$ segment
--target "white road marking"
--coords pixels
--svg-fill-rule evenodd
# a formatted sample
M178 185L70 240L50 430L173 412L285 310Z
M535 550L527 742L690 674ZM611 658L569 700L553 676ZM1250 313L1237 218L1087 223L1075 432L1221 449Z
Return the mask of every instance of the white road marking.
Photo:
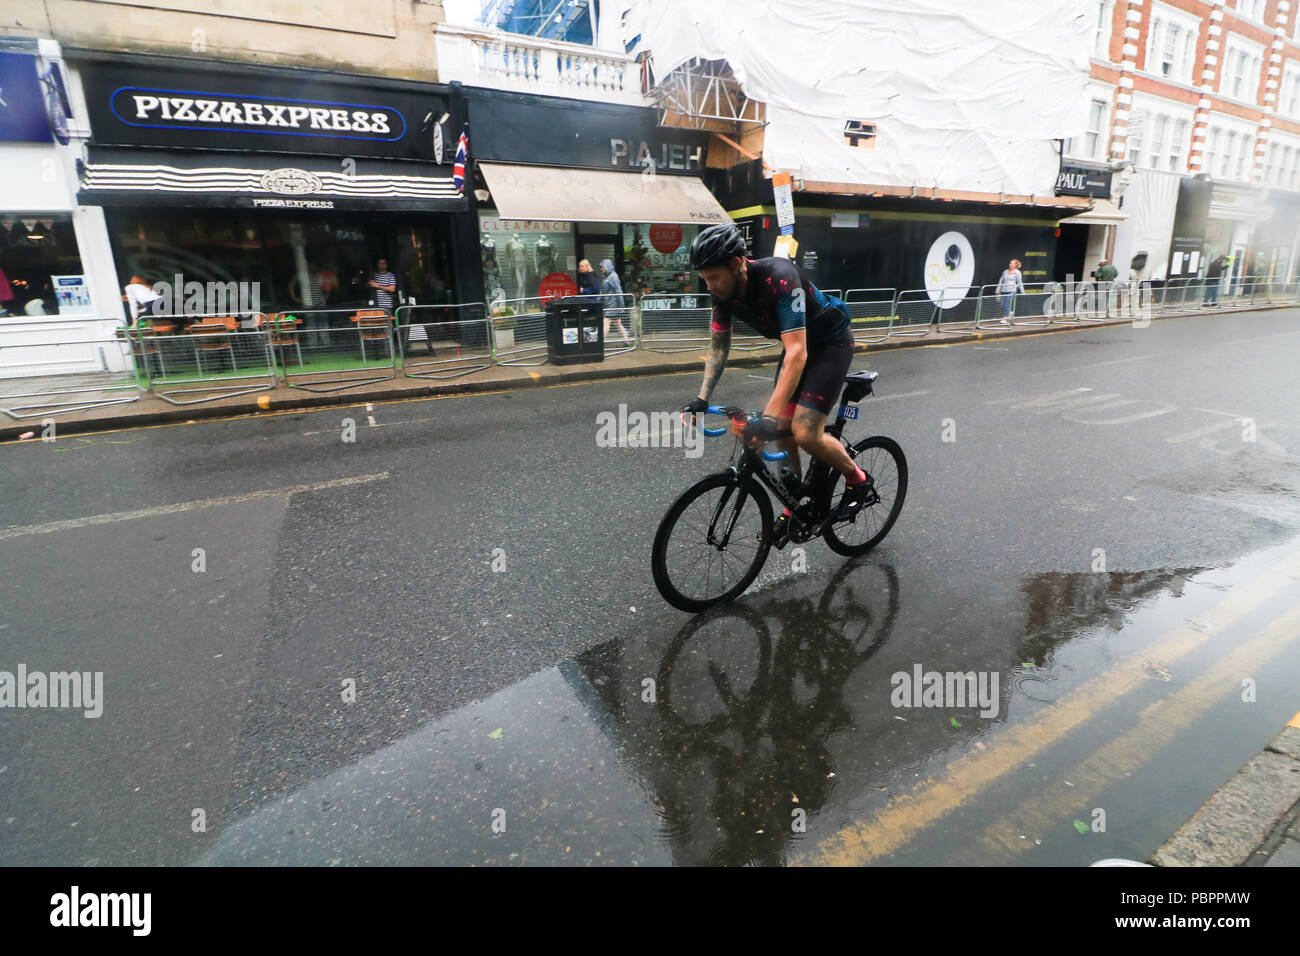
M36 525L13 527L0 530L0 540L34 534L46 533L177 513L211 507L361 484L387 479L391 473L374 474L252 492L239 495L185 502L132 511L103 514Z
M930 394L931 390L922 390L904 393L888 394L882 396L873 394L870 398L864 398L861 402L869 407L880 402L915 397Z
M1036 375L1045 375L1050 374L1057 375L1073 371L1084 370L1160 357L1185 354L1185 353L1172 351L1161 353L1154 353L1098 363L1062 369L1056 369L1032 373Z
M1070 368L1037 372L1033 375L1060 374L1066 372L1096 368L1146 359L1173 355L1194 354L1191 349L1183 352L1173 352L1155 353ZM1212 343L1214 347L1236 344L1242 344L1289 336L1300 335L1300 331L1292 331L1229 341Z

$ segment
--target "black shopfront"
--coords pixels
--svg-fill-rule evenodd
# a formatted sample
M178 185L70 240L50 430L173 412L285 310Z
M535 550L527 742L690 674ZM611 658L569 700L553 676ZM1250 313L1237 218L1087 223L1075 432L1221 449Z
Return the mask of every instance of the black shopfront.
M477 279L476 228L469 204L451 182L455 143L466 114L457 88L312 71L201 63L183 58L86 54L80 62L93 135L80 169L82 204L103 206L120 282L138 274L151 283L183 275L186 281L259 283L262 310L363 306L374 297L368 283L382 258L396 276L401 300L421 304L461 301Z
M704 182L709 134L701 131L660 127L654 109L585 102L466 87L473 185L482 198L476 201L484 301L508 301L552 294L571 294L579 291L581 260L589 260L599 282L601 261L612 261L626 293L695 291L698 282L689 269L689 247L700 228L728 218Z
M793 234L799 246L794 260L817 287L845 292L850 289L895 289L904 290L973 287L996 283L1011 258L1020 259L1025 284L1051 281L1054 272L1060 208L950 201L923 198L876 197L797 191L793 194L796 218ZM749 243L751 257L772 256L780 232L774 202L772 179L764 176L760 160L715 173L713 188Z

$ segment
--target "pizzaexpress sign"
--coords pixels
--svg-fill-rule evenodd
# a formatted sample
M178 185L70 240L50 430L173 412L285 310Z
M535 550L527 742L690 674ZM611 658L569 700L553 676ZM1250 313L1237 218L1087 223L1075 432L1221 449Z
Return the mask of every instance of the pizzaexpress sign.
M394 142L403 139L407 126L402 113L389 107L344 103L125 87L113 92L110 108L118 120L129 126L150 128L275 134Z

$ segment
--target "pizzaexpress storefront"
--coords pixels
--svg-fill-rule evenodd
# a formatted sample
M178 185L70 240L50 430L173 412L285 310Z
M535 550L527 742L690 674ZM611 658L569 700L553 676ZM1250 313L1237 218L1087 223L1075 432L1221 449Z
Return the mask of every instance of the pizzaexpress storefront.
M369 282L381 258L397 278L399 301L423 304L456 301L478 281L477 223L452 181L455 142L465 117L456 88L313 71L210 64L176 57L89 55L80 65L92 128L91 144L81 168L81 203L103 206L120 284L137 274L152 283L183 275L186 281L259 283L262 310L363 306L374 298Z

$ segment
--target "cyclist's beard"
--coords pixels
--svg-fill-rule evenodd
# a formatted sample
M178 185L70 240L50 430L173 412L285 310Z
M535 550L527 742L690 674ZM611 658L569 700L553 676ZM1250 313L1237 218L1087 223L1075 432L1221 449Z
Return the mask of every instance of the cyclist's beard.
M711 293L711 298L716 302L722 304L728 304L736 301L741 297L742 291L741 274L739 270L733 270L733 284L731 289L729 295L725 296L714 293Z

